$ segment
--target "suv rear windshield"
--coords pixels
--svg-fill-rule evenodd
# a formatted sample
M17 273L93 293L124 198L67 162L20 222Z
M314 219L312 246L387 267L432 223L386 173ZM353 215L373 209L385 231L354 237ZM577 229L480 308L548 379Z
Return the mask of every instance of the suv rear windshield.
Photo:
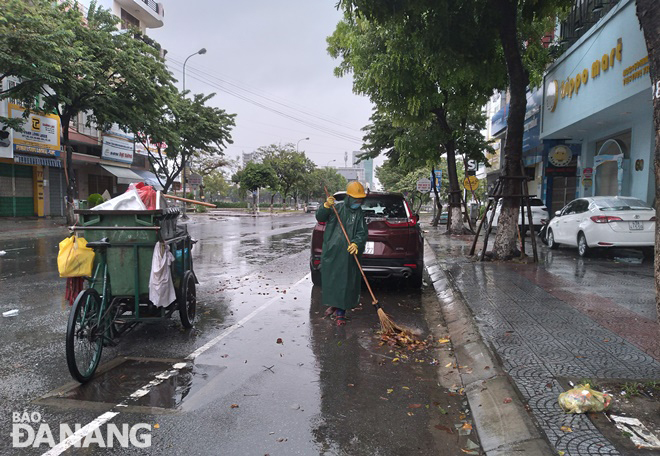
M654 210L641 200L634 198L612 198L608 198L595 200L594 203L601 211L630 210Z
M396 219L407 219L407 213L404 201L400 196L388 195L383 195L381 196L368 196L366 197L362 206L362 210L366 218L385 218L389 220Z

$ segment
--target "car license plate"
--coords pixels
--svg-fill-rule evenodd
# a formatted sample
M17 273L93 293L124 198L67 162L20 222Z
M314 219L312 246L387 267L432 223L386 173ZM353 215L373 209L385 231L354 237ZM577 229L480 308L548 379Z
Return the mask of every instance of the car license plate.
M374 242L368 241L365 246L364 254L368 254L373 255L374 253Z
M629 224L629 229L632 230L643 230L643 223L640 221L630 221Z

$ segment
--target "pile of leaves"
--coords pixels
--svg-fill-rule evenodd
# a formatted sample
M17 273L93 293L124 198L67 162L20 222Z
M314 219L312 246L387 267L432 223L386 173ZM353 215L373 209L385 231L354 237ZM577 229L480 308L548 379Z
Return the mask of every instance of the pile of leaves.
M379 332L380 343L378 344L381 346L387 345L391 347L399 347L406 348L411 351L418 351L427 349L432 341L432 337L424 340L420 339L406 329L402 331L393 331L385 332L383 331Z

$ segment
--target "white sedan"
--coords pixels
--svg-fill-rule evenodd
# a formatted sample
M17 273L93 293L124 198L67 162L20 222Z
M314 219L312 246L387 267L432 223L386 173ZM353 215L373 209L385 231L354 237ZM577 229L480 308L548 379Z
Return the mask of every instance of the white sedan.
M549 217L547 208L540 198L531 197L530 200L530 205L532 213L532 220L535 231L539 231L543 225L548 221ZM525 233L530 225L527 215L526 205L519 209L519 214L518 223L520 227L522 227L523 217L523 212L524 210L525 224ZM493 219L493 228L497 228L502 205L503 199L500 199L497 204L495 210L495 215ZM491 216L493 209L491 208L486 214L486 216L484 228L486 228Z
M547 230L547 243L550 249L556 249L560 244L577 247L580 256L587 256L592 248L623 247L648 248L654 246L656 214L655 210L639 199L628 197L599 196L582 198L572 201L561 210L556 212L556 216L549 222Z

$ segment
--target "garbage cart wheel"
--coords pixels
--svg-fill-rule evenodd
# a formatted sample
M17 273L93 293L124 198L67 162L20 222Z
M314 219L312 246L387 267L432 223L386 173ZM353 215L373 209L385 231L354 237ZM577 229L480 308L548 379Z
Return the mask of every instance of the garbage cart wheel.
M184 275L182 282L180 295L179 298L179 312L182 325L186 328L192 328L194 324L196 315L196 296L195 279L193 274L191 271L187 271Z
M102 299L96 290L88 289L81 292L76 299L70 313L67 327L66 342L66 353L67 363L70 373L77 381L84 383L91 379L100 361L103 347L103 330L99 326L98 320Z

